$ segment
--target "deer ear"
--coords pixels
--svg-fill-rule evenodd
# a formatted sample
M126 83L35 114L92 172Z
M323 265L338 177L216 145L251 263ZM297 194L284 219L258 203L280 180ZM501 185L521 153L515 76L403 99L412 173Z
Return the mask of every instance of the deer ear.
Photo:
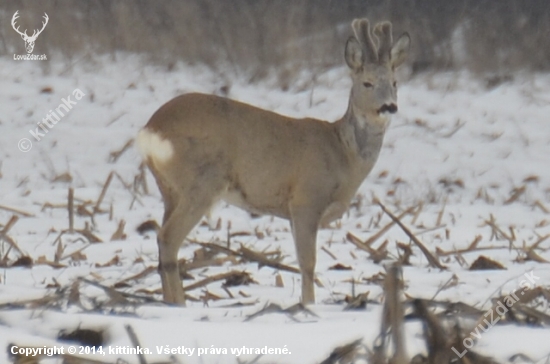
M354 36L350 36L346 42L345 51L345 60L350 69L357 71L362 67L364 59L363 51L361 46L358 40Z
M391 49L391 64L393 68L399 67L407 58L409 51L411 42L410 37L408 33L403 33L397 40L393 45Z

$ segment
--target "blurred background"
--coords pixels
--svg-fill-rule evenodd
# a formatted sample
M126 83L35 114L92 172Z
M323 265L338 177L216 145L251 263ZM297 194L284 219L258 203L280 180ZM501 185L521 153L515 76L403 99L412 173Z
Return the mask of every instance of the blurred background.
M21 29L40 28L44 11L50 17L49 23L37 42L34 54L48 53L49 59L60 58L70 61L84 57L91 59L98 54L115 56L120 51L142 54L149 60L171 68L178 60L193 64L204 64L211 68L243 74L253 83L274 71L281 80L291 80L299 71L324 69L343 64L343 43L350 34L350 20L367 16L374 21L389 20L394 23L394 35L407 30L413 38L413 55L410 65L413 73L429 70L466 69L476 72L488 71L502 73L523 69L538 71L550 71L550 0L345 0L172 0L150 1L70 0L66 1L2 0L0 4L0 54L24 53L21 39L12 29L10 22L15 11L19 9Z

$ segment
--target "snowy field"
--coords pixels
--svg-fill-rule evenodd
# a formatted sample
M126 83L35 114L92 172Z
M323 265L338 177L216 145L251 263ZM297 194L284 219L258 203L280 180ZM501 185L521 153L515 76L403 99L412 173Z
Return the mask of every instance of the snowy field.
M171 307L160 303L160 279L153 267L158 263L155 232L140 234L135 229L146 220L161 220L163 207L151 174L145 174L149 194L143 193L137 152L132 147L116 155L162 104L177 95L192 91L220 94L290 116L336 120L345 112L350 83L343 67L317 76L314 83L306 74L285 92L269 81L254 86L198 67L178 66L172 71L144 65L136 57L120 56L100 60L101 66L78 63L72 65L51 63L46 73L37 63L0 59L0 232L16 216L0 243L0 363L8 362L8 344L27 348L71 344L57 340L60 330L90 329L104 332L104 349L133 345L124 326L131 326L141 346L151 350L146 362L217 363L251 362L257 355L232 355L231 348L287 348L287 354L262 356L256 363L320 363L335 347L360 338L370 347L379 331L383 295L379 277L385 266L402 254L396 243L410 244L410 238L396 225L374 240L371 247L383 253L381 262L347 240L348 232L365 242L392 221L373 200L378 199L395 215L412 208L401 220L448 269L430 268L426 256L413 244L410 265L403 268L406 297L462 302L483 310L489 309L493 298L518 290L526 272L537 278L532 286L547 286L550 279L550 239L544 240L550 233L550 75L522 74L490 88L487 80L463 73L421 75L401 83L399 90L399 113L393 118L379 159L349 212L339 221L319 231L318 244L316 303L308 308L317 316L272 313L244 320L271 302L285 308L299 302L300 275L218 256L216 263L189 271L193 279L184 281L184 286L229 271L247 271L256 283L223 287L223 279L187 292L199 300L184 307ZM284 265L298 267L288 222L267 216L259 218L227 205L219 205L188 237L195 242L218 243L237 251L241 245L259 252L281 251ZM543 364L550 354L550 330L525 325L499 324L480 336L474 350L503 362L520 353ZM426 352L419 322L410 319L405 326L409 356ZM37 124L70 96L70 109L46 134ZM352 295L352 280L356 294L370 292L365 310L344 311L346 295ZM108 352L81 356L112 364L121 359L138 364L138 356ZM468 270L481 254L503 264L505 270ZM189 242L180 249L179 257L199 261L201 245ZM74 233L60 233L69 228L67 205L69 187L74 188ZM158 354L156 349L184 347L196 350L192 354ZM116 290L153 299L148 303L127 297L121 298L111 290L116 283ZM99 206L95 206L110 172L116 171ZM537 309L548 314L547 303L541 302ZM347 270L329 269L337 264L351 268ZM61 363L61 359L51 358L42 363ZM29 130L43 134L37 141ZM145 271L138 279L123 281ZM200 357L198 348L208 349Z

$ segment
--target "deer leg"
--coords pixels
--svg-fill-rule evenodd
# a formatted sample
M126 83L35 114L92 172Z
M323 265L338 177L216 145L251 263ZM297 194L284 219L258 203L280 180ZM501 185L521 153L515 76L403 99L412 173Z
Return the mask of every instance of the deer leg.
M165 220L162 227L159 232L157 241L159 252L159 271L161 278L164 300L169 303L185 304L185 296L181 282L179 271L177 255L179 249L185 238L200 220L210 207L216 194L209 190L195 188L174 203L175 200L165 201Z
M314 279L316 260L316 239L319 222L321 214L316 212L310 207L291 207L291 223L293 235L295 243L298 261L302 277L302 303L306 304L315 303L314 283Z

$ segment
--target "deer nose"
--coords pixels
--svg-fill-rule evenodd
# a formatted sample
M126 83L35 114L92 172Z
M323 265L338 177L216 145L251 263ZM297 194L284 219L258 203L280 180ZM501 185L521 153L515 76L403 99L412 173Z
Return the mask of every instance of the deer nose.
M396 113L398 109L397 105L394 103L390 103L392 104L385 104L380 107L378 111L379 115L380 114L387 112L391 113L392 114Z

